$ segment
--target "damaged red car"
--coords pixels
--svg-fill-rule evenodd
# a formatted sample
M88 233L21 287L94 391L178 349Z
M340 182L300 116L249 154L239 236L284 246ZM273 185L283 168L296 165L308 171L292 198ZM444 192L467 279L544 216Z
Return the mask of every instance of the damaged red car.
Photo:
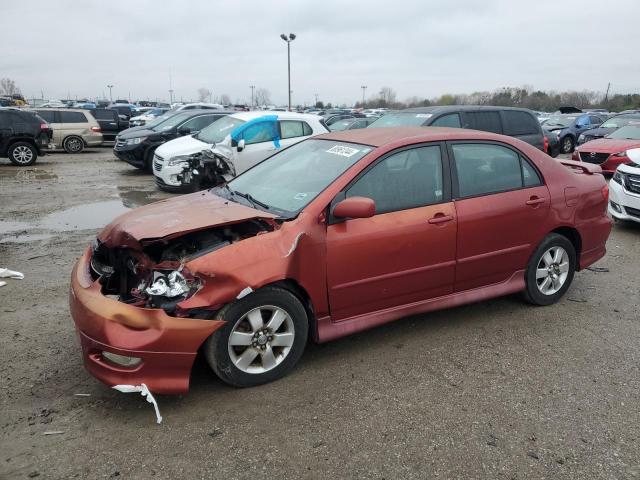
M416 128L366 129L331 133L305 140L272 156L221 187L151 204L117 217L85 251L72 272L70 303L88 372L107 384L146 384L152 392L174 394L187 392L192 364L200 350L217 376L231 385L245 387L275 380L293 369L309 341L324 342L407 316L519 292L533 305L550 305L568 290L575 273L603 257L612 222L606 215L608 188L598 165L556 160L520 140L495 134L458 129Z

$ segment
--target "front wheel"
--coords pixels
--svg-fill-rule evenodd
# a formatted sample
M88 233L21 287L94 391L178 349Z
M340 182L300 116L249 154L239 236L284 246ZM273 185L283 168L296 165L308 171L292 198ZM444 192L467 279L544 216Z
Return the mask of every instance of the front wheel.
M71 154L73 153L77 153L81 152L84 148L84 141L79 137L75 136L71 136L66 138L63 142L63 147L66 152Z
M526 287L524 294L527 301L536 305L549 305L558 301L568 289L572 281L576 267L576 254L574 246L566 237L555 233L547 236L538 247L530 259L525 273Z
M15 165L22 166L29 166L35 163L37 158L37 150L31 144L24 142L17 142L9 147L8 152L8 157L11 162Z
M238 387L251 387L281 378L291 371L302 355L306 344L308 332L308 320L306 312L300 300L288 291L273 287L266 287L246 296L221 310L216 317L227 321L226 325L214 333L205 343L204 352L208 362L219 378L230 385Z

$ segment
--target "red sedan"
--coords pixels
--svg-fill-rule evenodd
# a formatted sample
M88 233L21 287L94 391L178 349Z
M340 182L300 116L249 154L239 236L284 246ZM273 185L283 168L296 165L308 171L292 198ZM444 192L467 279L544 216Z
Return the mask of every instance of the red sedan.
M591 141L580 145L574 152L572 158L574 160L600 165L604 173L613 174L619 165L631 163L631 161L627 155L627 150L635 148L640 148L640 124L629 124L611 133L604 138Z
M105 228L78 261L72 274L70 303L88 371L106 384L146 384L152 392L179 394L188 390L190 370L199 349L221 380L236 386L251 386L281 378L297 364L309 339L321 343L407 316L519 292L533 305L552 305L568 290L575 272L602 258L612 223L606 215L608 188L599 166L569 161L557 162L534 147L511 137L460 129L428 128L389 128L330 133L301 142L270 157L222 187L152 204L121 215Z

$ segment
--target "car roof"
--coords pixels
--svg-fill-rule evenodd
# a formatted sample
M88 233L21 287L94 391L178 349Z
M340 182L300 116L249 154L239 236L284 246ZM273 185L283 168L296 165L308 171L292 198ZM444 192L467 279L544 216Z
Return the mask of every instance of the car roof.
M232 112L228 110L202 109L187 109L189 110L176 111L173 115L188 115L195 116L203 114L218 114L227 115Z
M380 147L399 142L408 144L424 142L467 139L472 140L492 140L505 141L508 137L488 132L467 129L440 127L385 127L381 128L369 128L332 132L312 137L317 139L333 140L367 145L375 147Z
M393 113L430 113L435 114L448 112L465 111L474 111L479 110L490 111L501 110L524 111L531 112L531 110L525 108L497 106L479 105L449 105L445 106L414 107L396 111Z
M70 108L50 107L34 107L30 110L54 111L73 112L89 112L89 110L80 108Z
M279 119L286 120L305 120L318 121L322 118L317 115L293 112L271 111L266 110L264 111L234 112L229 115L242 120L247 121L269 115L277 115ZM225 111L229 113L229 110Z

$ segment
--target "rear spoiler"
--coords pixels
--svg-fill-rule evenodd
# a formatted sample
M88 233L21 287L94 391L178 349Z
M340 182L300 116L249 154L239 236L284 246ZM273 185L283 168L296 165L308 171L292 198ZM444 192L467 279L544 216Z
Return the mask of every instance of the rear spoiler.
M577 170L581 173L592 175L595 174L602 174L602 168L598 165L578 161L564 160L559 160L560 163L574 170Z

